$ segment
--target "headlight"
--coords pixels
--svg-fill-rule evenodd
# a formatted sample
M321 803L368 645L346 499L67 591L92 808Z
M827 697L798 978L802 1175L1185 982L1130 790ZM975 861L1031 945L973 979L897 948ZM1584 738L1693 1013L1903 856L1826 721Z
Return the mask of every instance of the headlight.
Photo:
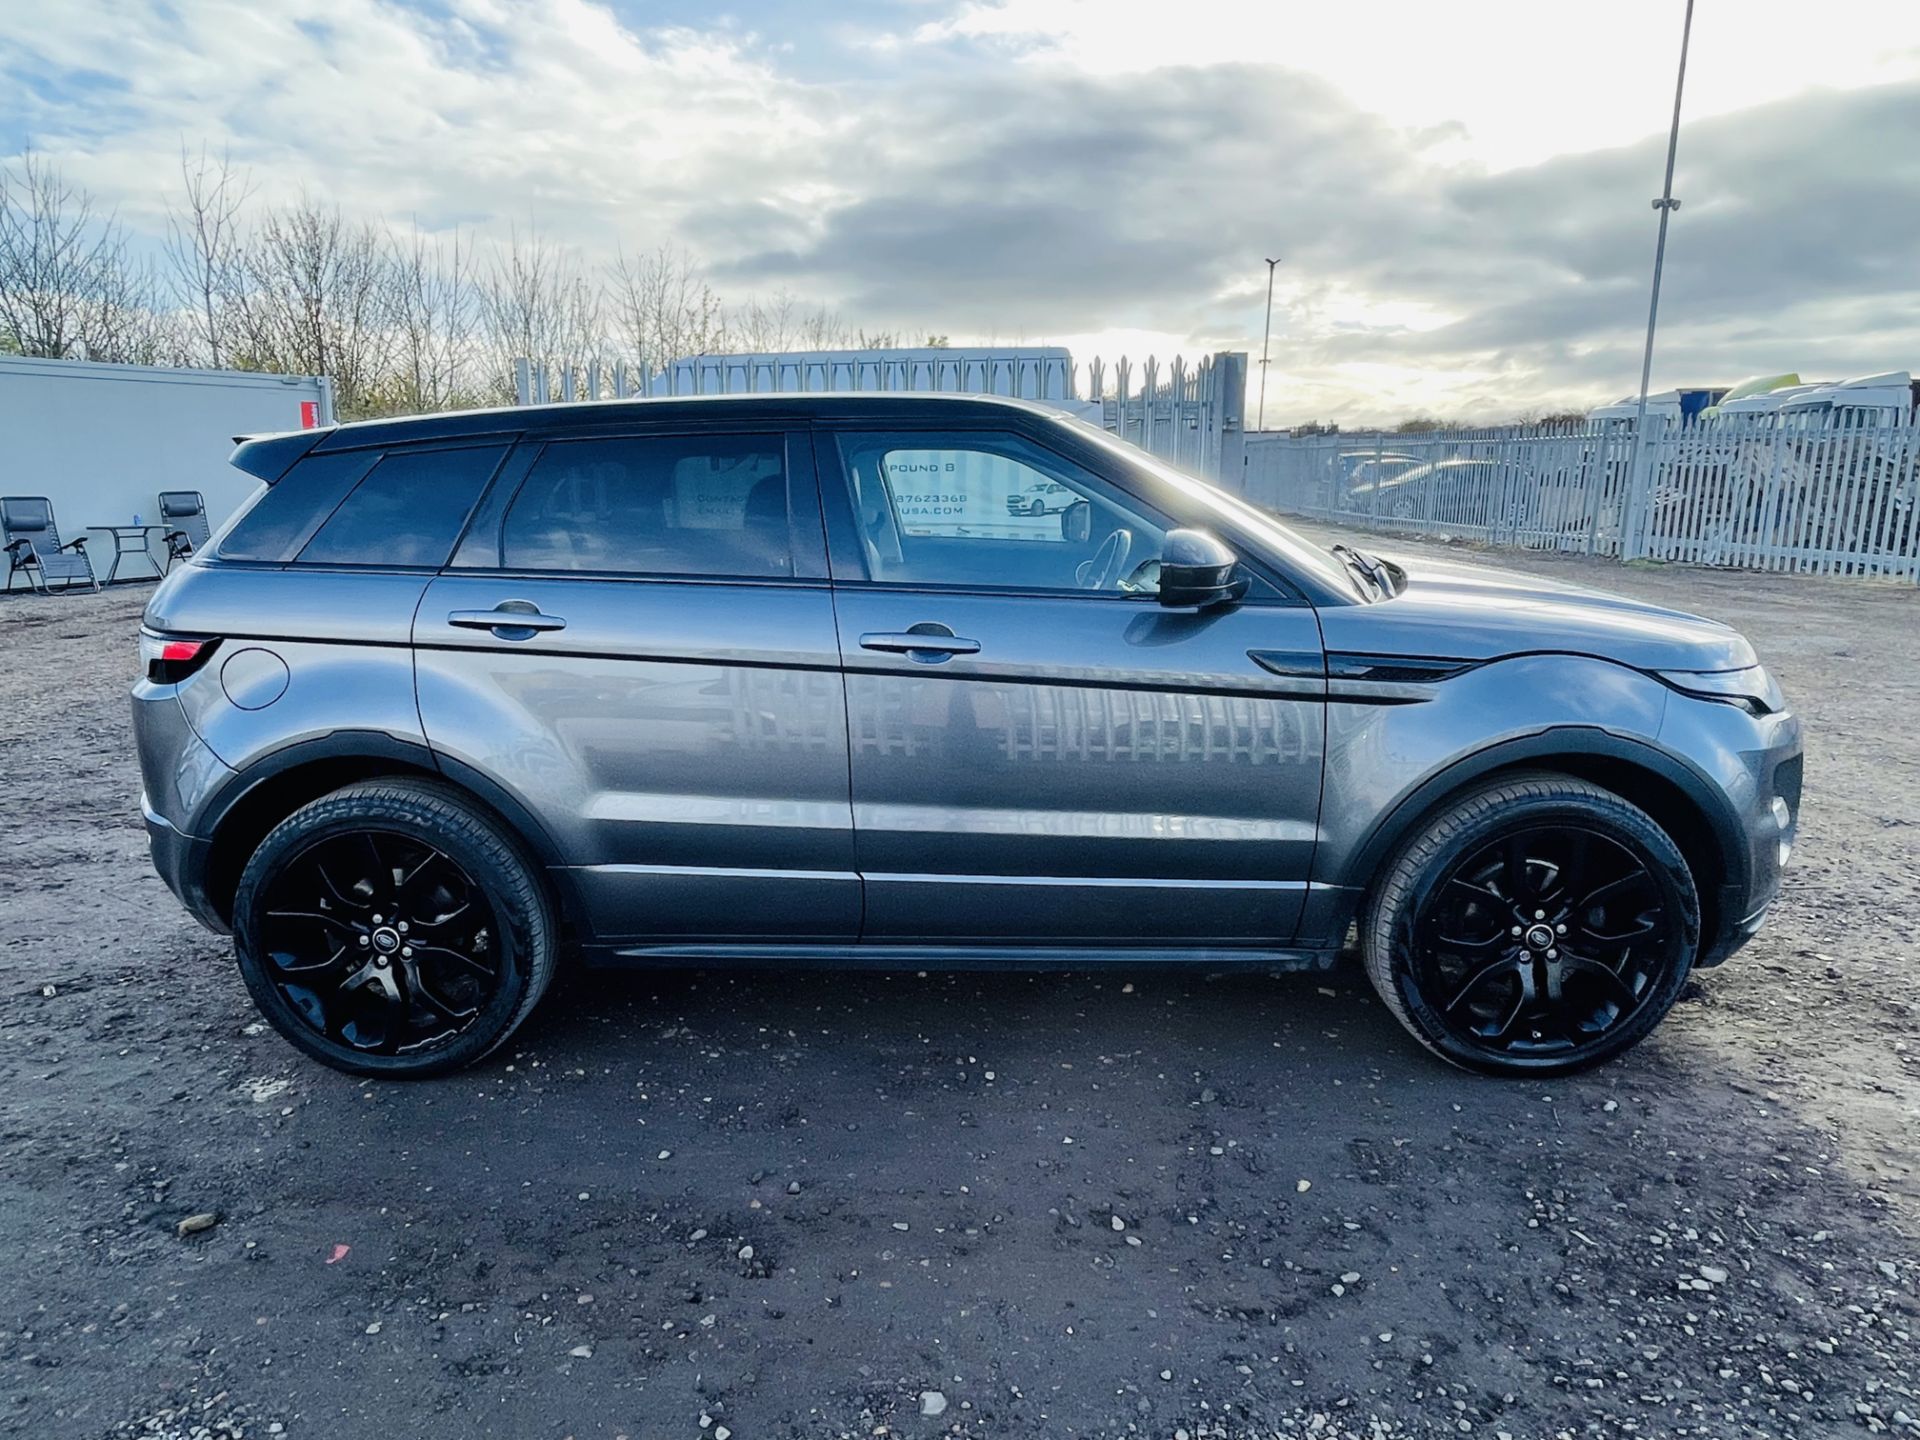
M1717 671L1659 671L1654 672L1667 686L1694 697L1737 705L1755 714L1771 714L1785 709L1785 698L1778 685L1763 666L1756 665L1742 669Z

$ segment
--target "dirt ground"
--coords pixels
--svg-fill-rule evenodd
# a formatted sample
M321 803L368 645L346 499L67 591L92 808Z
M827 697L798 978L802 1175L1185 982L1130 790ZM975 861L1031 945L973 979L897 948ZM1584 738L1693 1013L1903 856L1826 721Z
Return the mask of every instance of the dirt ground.
M8 683L0 730L0 1432L36 1437L435 1437L1126 1436L1796 1436L1919 1431L1920 1055L1914 976L1920 909L1920 598L1912 587L1507 557L1509 562L1733 619L1748 631L1810 724L1804 838L1769 928L1727 967L1700 976L1664 1028L1625 1060L1577 1080L1526 1084L1469 1078L1423 1056L1350 970L1331 977L667 972L572 978L494 1062L439 1083L364 1085L306 1063L256 1021L224 943L190 923L148 868L125 700L144 589L73 600L0 602ZM205 1212L219 1223L181 1238L178 1221Z

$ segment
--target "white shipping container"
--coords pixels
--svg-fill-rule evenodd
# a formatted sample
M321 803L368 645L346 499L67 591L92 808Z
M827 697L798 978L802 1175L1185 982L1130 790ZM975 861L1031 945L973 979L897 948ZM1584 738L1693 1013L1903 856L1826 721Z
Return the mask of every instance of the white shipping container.
M199 490L215 529L260 483L228 465L235 437L332 424L330 385L319 378L0 356L0 494L49 497L64 538L101 527L159 523L157 494L164 490ZM100 533L88 546L98 574L104 579L115 555L112 537ZM121 565L119 579L136 578L148 572L136 556ZM156 530L150 546L159 563L167 555Z

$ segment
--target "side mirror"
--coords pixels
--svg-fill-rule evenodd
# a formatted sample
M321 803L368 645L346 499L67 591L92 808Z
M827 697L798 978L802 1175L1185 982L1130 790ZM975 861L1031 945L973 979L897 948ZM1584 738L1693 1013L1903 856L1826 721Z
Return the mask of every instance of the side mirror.
M1091 534L1091 508L1089 502L1083 499L1073 501L1061 511L1060 524L1063 541L1073 544L1084 544Z
M1218 538L1201 530L1175 529L1167 534L1159 566L1158 603L1169 608L1203 608L1233 603L1245 595L1250 581L1238 572L1238 557Z

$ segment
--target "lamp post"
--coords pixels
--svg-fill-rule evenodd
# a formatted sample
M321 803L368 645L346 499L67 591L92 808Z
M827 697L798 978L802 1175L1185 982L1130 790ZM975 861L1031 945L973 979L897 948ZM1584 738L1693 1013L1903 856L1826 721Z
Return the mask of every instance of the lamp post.
M1650 485L1641 470L1651 368L1666 241L1671 214L1681 206L1672 192L1680 117L1694 0L1687 0L1662 194L1651 206L1659 215L1647 329L1629 469L1629 504L1622 531L1622 559L1635 558L1640 552L1643 511Z
M1269 360L1268 355L1270 339L1275 268L1282 261L1278 258L1267 258L1265 262L1268 268L1265 331L1263 335L1259 397L1256 430L1264 430L1264 398Z

